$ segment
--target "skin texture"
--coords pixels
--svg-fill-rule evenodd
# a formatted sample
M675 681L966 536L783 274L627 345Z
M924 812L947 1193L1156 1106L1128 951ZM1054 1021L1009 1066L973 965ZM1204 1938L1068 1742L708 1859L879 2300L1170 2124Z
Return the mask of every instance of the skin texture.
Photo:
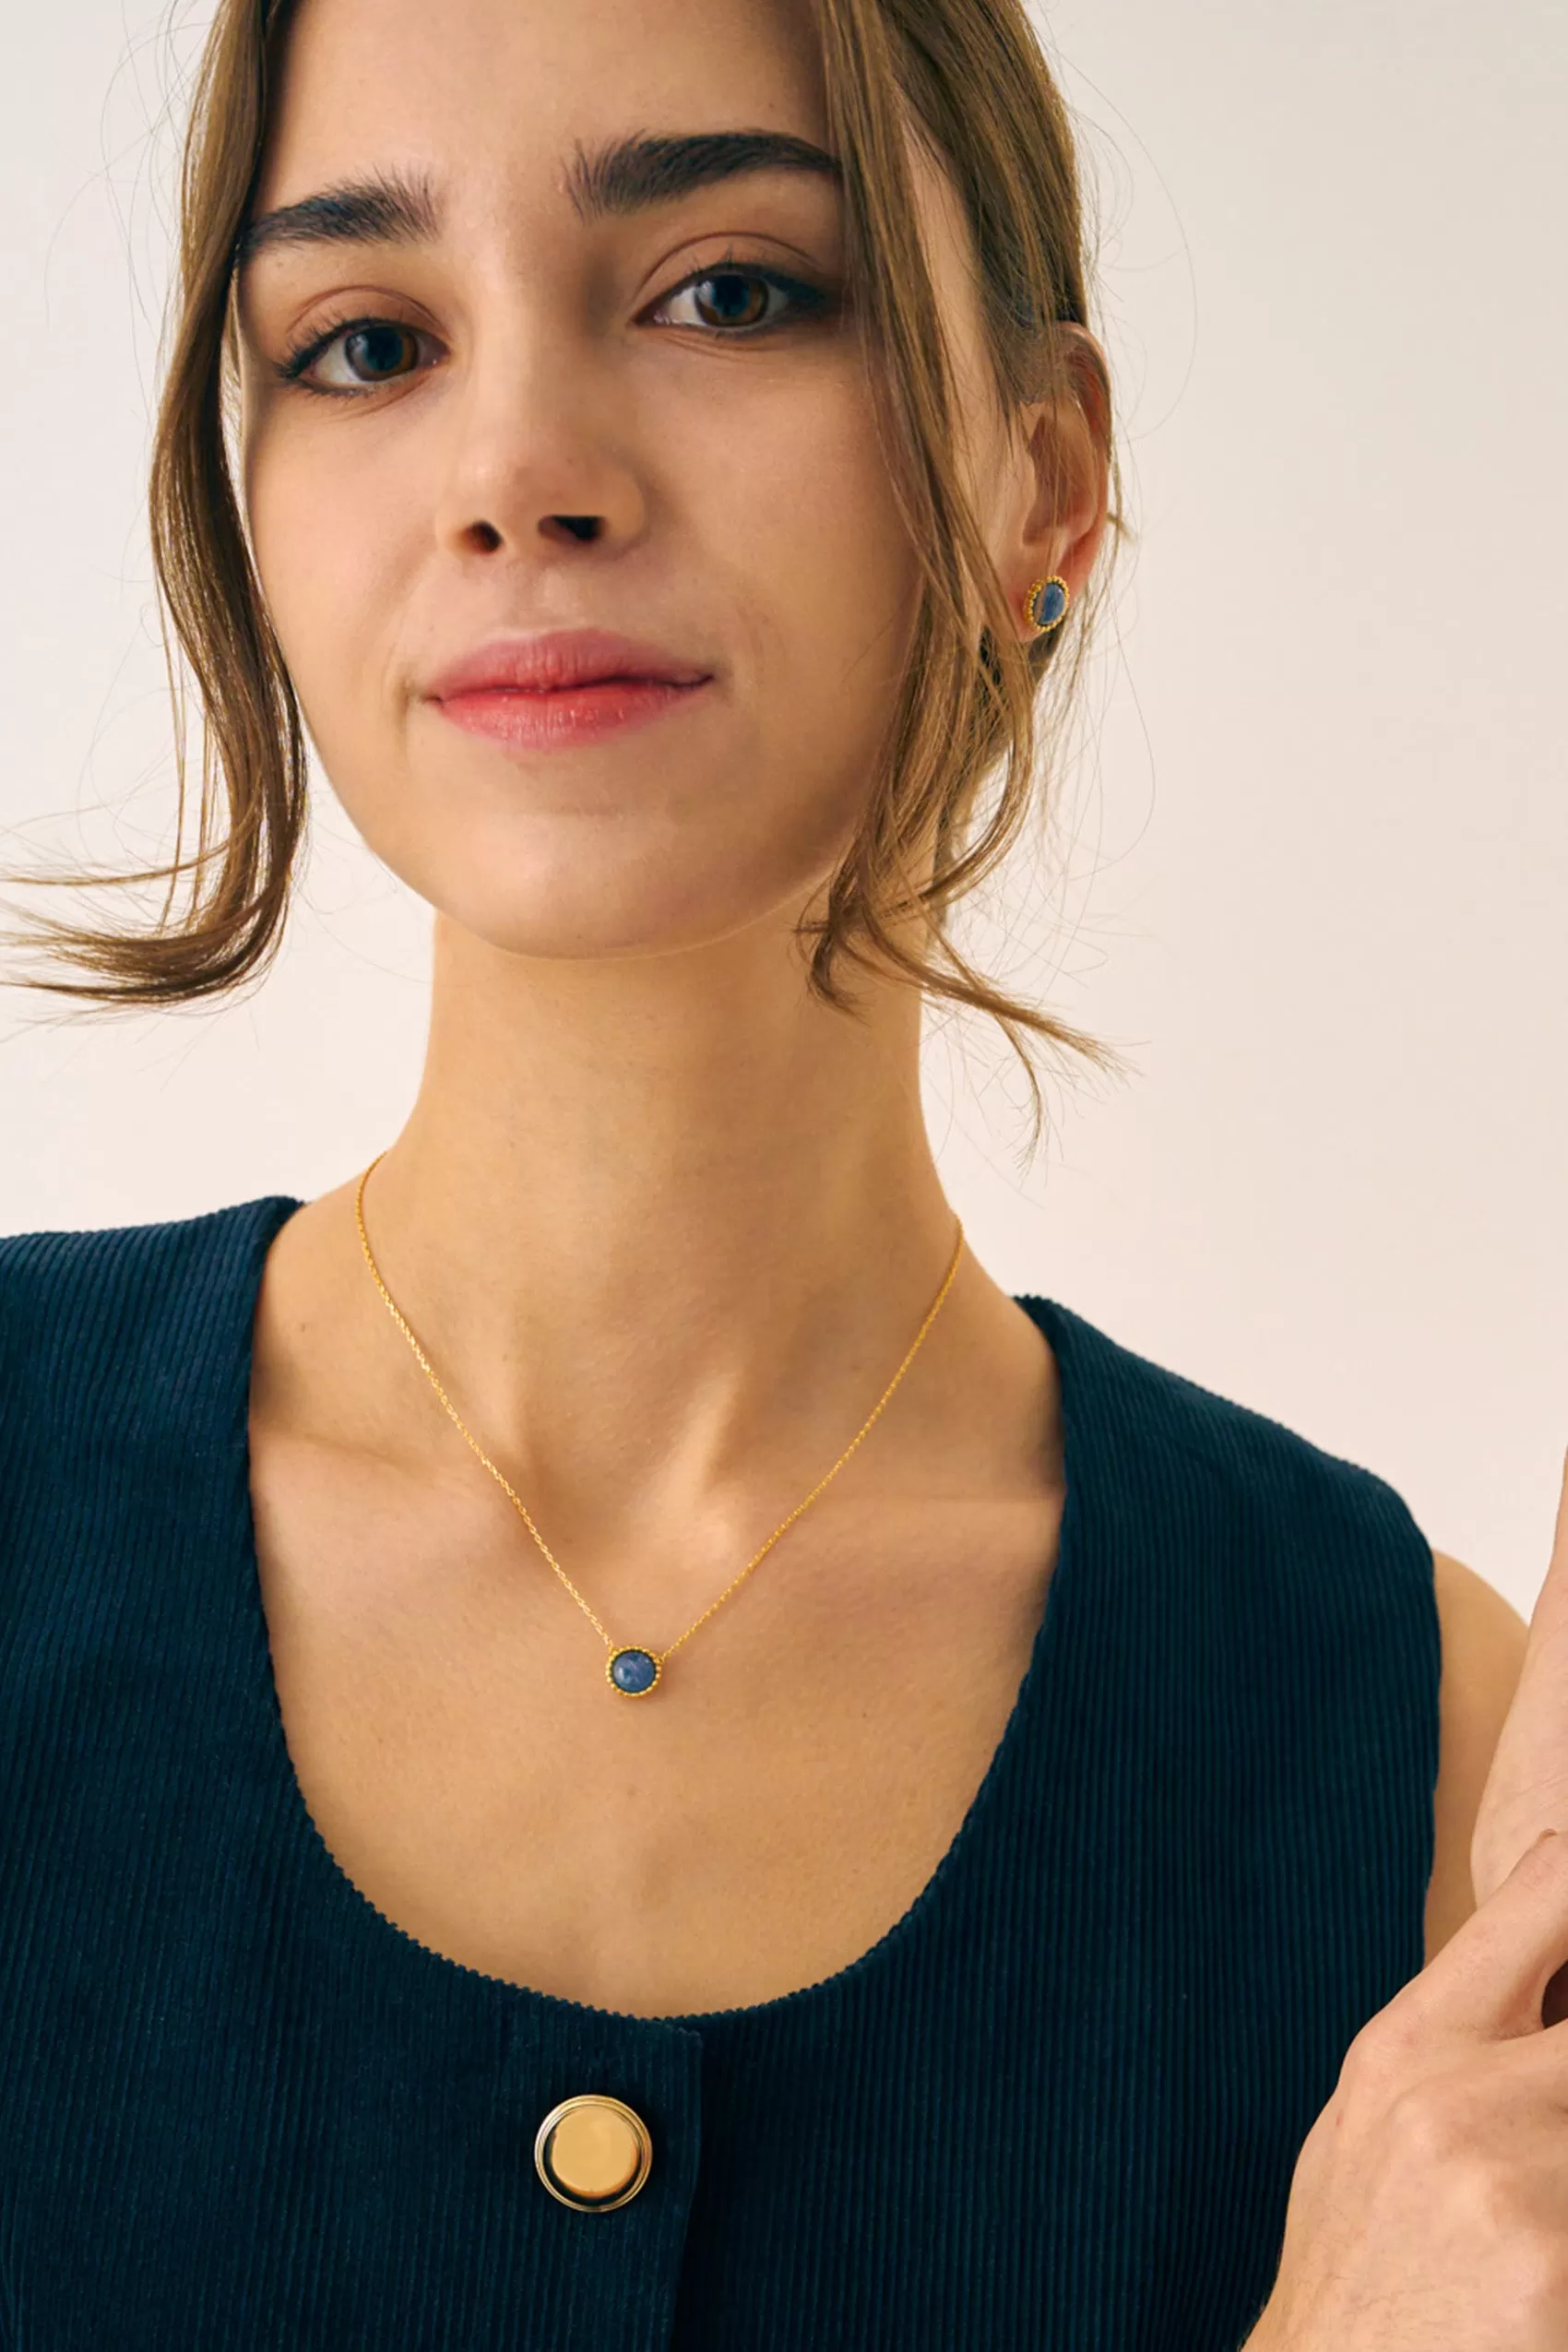
M368 1187L365 1213L383 1273L459 1408L615 1636L663 1647L698 1616L842 1450L891 1376L940 1284L955 1234L921 1113L919 1000L891 980L862 980L853 1019L810 999L792 932L848 840L907 643L918 579L879 453L857 324L843 311L742 341L676 286L700 267L772 265L833 291L842 254L832 187L770 172L586 228L563 190L572 153L624 134L766 127L828 143L804 17L754 1L303 0L288 48L257 211L371 170L428 169L446 192L438 242L269 250L241 283L243 492L260 579L325 772L367 843L433 908L435 978L419 1098ZM606 1693L600 1641L444 1416L366 1277L352 1220L355 1170L293 1217L270 1250L255 1322L251 1469L263 1598L291 1756L328 1849L386 1918L448 1956L517 1982L643 2014L678 2013L767 1999L849 1964L906 1909L958 1830L1016 1697L1054 1562L1063 1491L1057 1372L1041 1335L968 1252L923 1350L864 1446L742 1589L671 1661L670 1687L635 1707ZM1094 401L1002 417L989 390L964 218L942 174L910 140L921 220L962 393L962 448L992 554L1016 612L1037 576L1085 586L1105 528L1107 465ZM587 624L650 638L716 673L693 706L591 747L519 754L457 731L423 697L435 670L499 634ZM1450 1935L1465 1907L1477 1763L1495 1728L1497 1673L1473 1678L1467 1639L1446 1645L1433 1928ZM277 367L321 327L370 314L410 329L406 374L339 399L282 384ZM1052 441L1067 459L1065 505L1046 493ZM352 387L341 340L315 373Z

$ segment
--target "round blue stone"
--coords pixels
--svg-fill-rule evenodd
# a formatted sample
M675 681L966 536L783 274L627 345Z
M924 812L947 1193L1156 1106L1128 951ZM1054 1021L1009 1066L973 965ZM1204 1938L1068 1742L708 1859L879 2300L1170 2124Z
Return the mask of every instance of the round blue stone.
M649 1653L640 1648L630 1647L617 1651L611 1661L610 1677L615 1688L626 1694L642 1694L652 1687L658 1676L657 1662Z
M1053 580L1045 585L1039 592L1035 600L1035 621L1037 626L1046 627L1061 618L1066 607L1066 595L1061 584Z

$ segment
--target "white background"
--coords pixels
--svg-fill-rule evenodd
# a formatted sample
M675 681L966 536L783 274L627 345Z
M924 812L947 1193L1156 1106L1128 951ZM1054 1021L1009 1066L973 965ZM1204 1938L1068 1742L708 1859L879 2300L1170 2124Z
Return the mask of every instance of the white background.
M1016 983L1132 1055L1134 1079L1056 1082L1046 1148L1021 1163L1021 1084L985 1025L932 1032L928 1103L949 1193L997 1278L1065 1301L1120 1340L1391 1479L1426 1532L1529 1610L1545 1571L1568 1431L1568 764L1564 760L1563 151L1568 17L1557 0L1071 1L1041 20L1080 129L1099 222L1099 330L1118 376L1131 516L1142 532L1108 609L1048 861L1023 857L968 937ZM196 6L171 47L158 6L77 0L7 29L0 100L6 361L0 371L1 861L157 856L172 821L172 738L145 531L144 486L184 88L208 13ZM0 993L0 1231L173 1218L272 1191L310 1197L362 1167L397 1131L413 1097L423 1040L428 913L373 862L326 792L287 955L257 997L224 1009L90 1023Z

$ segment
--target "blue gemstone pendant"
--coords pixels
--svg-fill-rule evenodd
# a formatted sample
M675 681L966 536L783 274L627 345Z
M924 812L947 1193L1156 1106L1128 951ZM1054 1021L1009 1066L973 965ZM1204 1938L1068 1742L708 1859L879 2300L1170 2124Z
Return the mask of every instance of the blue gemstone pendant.
M651 1691L659 1679L660 1667L657 1658L646 1649L627 1646L612 1651L607 1661L607 1677L612 1688L624 1695L641 1696Z

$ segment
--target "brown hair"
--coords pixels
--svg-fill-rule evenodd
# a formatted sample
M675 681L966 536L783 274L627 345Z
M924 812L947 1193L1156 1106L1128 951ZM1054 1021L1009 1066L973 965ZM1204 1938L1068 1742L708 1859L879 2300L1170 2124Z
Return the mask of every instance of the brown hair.
M997 1020L1026 1066L1039 1134L1041 1099L1025 1038L1065 1047L1107 1071L1123 1065L1113 1050L989 983L945 935L945 911L997 867L1035 802L1038 700L1044 682L1064 669L1063 713L1077 683L1099 582L1053 633L1023 644L963 491L954 445L954 393L936 301L921 245L903 135L909 121L953 178L975 243L985 337L1002 412L1028 400L1079 401L1087 343L1061 333L1062 322L1088 323L1082 196L1070 121L1021 0L816 0L831 144L843 167L849 299L867 327L882 445L924 581L907 672L857 833L829 885L824 915L808 922L810 984L822 1000L849 1010L839 960L885 970ZM168 885L156 920L93 926L38 918L12 941L42 945L56 967L18 983L102 1007L172 1004L219 996L266 972L279 944L307 809L304 724L247 547L224 434L236 396L232 255L255 191L291 0L220 0L202 53L184 148L173 339L157 416L148 493L152 552L175 720L178 802L172 861L144 872L11 876L54 886ZM206 719L196 845L188 856L184 689L173 670L170 623L194 674ZM1109 385L1094 362L1091 400L1112 488L1106 548L1127 537ZM994 804L975 830L980 788L1000 773ZM985 624L977 660L969 632L976 599ZM915 921L924 947L894 936Z

